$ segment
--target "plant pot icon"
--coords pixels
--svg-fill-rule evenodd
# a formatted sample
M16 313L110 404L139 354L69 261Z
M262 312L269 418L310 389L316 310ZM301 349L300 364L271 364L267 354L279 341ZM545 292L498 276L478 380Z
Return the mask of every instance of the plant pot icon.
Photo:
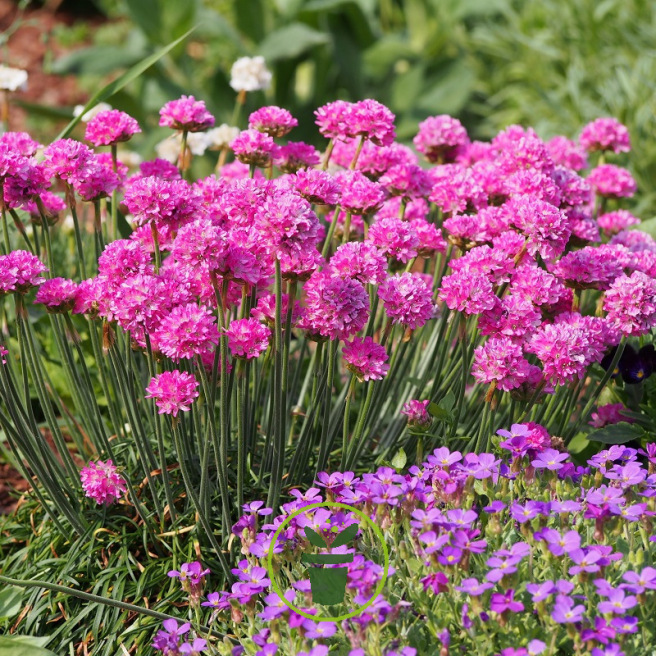
M331 568L324 568L314 567L309 569L309 576L311 585L312 597L313 602L326 605L333 605L343 603L345 597L348 569L347 567Z
M328 605L340 604L344 602L348 571L347 567L328 568L310 567L309 573L313 603ZM303 554L301 558L302 562L310 564L337 564L353 562L353 554L325 554ZM336 547L342 546L355 537L358 530L358 524L352 524L337 535L331 546ZM304 533L312 545L322 548L329 548L326 542L320 535L307 526Z

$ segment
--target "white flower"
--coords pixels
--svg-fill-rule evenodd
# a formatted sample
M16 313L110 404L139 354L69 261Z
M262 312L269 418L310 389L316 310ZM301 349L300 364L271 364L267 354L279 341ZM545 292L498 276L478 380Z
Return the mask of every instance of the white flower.
M72 214L67 214L60 224L60 229L68 234L72 234L74 231L74 222Z
M175 164L178 162L180 154L182 141L182 137L181 133L177 133L159 142L155 147L157 157L168 161ZM196 133L188 133L187 138L187 145L192 154L196 156L202 156L210 145L206 132L200 132Z
M242 57L235 61L231 70L231 78L230 85L236 91L250 91L265 90L271 85L272 73L267 69L265 61L262 56L251 57Z
M230 144L239 134L240 132L239 128L230 126L225 123L215 128L213 128L204 133L208 139L209 147L211 149L220 149L229 148Z
M0 89L9 91L24 90L27 88L27 84L28 76L27 71L0 65Z
M105 111L111 110L112 106L106 103L101 102L82 115L81 120L83 122L88 122L98 114ZM77 117L82 113L84 109L84 105L75 105L73 112L73 116Z
M122 163L133 169L138 167L142 163L143 159L139 154L133 151L125 150L127 151L120 151L118 154L118 160Z

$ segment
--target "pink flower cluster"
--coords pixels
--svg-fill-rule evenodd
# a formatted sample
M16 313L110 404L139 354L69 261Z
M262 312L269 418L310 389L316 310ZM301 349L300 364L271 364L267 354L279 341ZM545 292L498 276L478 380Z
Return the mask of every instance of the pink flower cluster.
M168 414L177 417L180 411L189 411L192 403L199 395L197 389L199 385L192 374L174 370L165 372L152 378L149 385L146 389L148 393L145 397L154 399L160 414Z
M108 460L105 462L99 460L95 462L89 462L88 467L83 467L80 471L80 480L86 496L93 499L97 504L109 506L120 498L126 492L126 484L112 460Z

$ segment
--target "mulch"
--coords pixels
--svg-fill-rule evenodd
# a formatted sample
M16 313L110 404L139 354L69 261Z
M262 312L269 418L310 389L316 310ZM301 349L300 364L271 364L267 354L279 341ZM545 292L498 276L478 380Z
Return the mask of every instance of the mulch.
M15 509L20 495L29 489L29 483L22 478L18 471L6 463L0 463L0 514L11 514Z

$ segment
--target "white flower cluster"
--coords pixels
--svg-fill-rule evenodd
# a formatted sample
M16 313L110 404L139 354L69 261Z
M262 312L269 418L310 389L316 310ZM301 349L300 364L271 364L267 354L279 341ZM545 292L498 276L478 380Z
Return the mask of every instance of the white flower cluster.
M230 143L237 137L240 131L239 128L233 127L223 123L222 125L204 132L190 133L187 136L187 145L192 154L196 156L200 156L204 154L206 150L218 150L229 147ZM181 134L178 133L167 138L160 142L156 147L156 153L158 157L173 163L177 163L181 147Z
M98 114L102 112L111 110L112 106L106 103L102 102L93 107L88 111L82 115L81 120L86 123L92 119ZM84 107L83 105L75 105L73 112L73 116L76 117L83 113Z
M235 61L231 70L231 78L230 85L236 91L248 91L248 92L267 89L271 85L272 73L267 69L265 61L261 55L254 57L242 57Z
M24 70L8 67L0 64L0 90L15 91L19 89L24 91L27 87L28 73Z

